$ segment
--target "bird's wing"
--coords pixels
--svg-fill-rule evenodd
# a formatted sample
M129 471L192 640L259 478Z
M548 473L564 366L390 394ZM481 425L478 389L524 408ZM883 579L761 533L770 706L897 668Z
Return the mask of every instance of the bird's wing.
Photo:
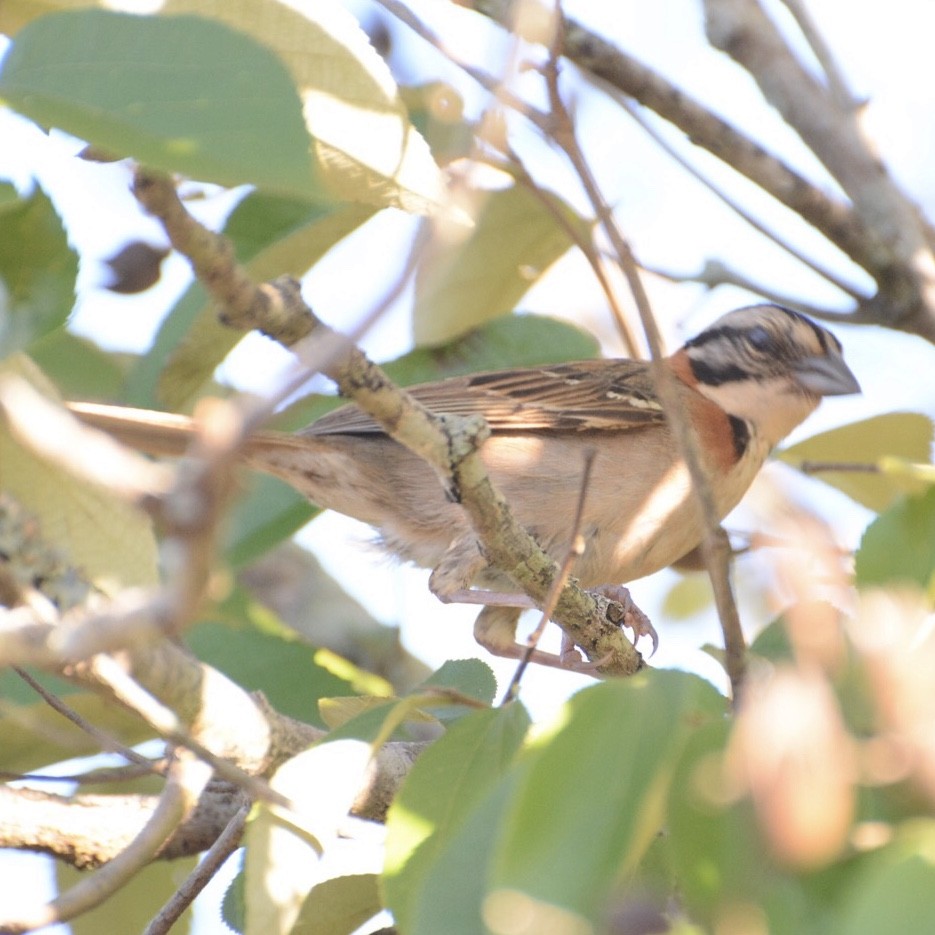
M409 388L407 392L433 412L463 416L481 414L494 432L516 432L550 430L573 431L601 430L624 431L663 422L665 417L657 398L648 363L628 360L590 360L553 366L473 374ZM355 405L348 405L329 413L302 430L301 434L316 435L381 433L381 426Z

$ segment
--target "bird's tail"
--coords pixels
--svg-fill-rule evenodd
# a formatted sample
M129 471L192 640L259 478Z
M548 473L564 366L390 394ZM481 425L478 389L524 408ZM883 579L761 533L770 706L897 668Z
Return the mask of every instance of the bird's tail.
M186 452L194 436L193 421L187 416L150 410L90 403L66 403L68 409L83 423L106 432L133 449L150 454L166 456L180 456Z

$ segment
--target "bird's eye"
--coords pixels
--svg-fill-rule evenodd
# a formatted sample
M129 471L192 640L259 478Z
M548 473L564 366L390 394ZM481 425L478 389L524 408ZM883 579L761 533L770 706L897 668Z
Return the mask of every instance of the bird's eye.
M756 349L760 351L766 351L773 345L773 338L768 329L762 326L754 326L747 332L747 338L750 344Z

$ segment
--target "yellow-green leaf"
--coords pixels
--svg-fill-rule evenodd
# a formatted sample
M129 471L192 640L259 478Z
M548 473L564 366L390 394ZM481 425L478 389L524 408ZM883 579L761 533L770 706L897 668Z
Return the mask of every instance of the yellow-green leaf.
M861 464L873 466L873 471L823 470L813 475L847 494L859 503L877 512L885 510L903 493L918 493L925 489L925 483L908 472L887 468L888 460L894 458L923 464L930 462L933 431L932 419L919 413L895 412L876 416L822 433L783 450L777 454L780 459L796 467L812 462L831 464Z
M462 240L434 242L423 259L417 281L413 324L416 343L421 346L442 344L512 309L552 263L565 253L574 242L565 226L556 219L555 213L564 215L569 225L578 228L584 237L588 236L585 223L563 202L553 196L554 210L547 208L539 197L520 185L487 194L485 203L475 218L475 226Z
M149 518L106 490L74 477L56 465L50 464L24 447L13 437L5 423L0 422L0 490L8 493L39 520L43 541L62 550L70 563L80 568L88 580L106 594L112 595L127 587L152 585L157 581L157 547ZM19 375L45 394L51 394L50 386L41 371L24 355L16 355L4 362L0 375Z

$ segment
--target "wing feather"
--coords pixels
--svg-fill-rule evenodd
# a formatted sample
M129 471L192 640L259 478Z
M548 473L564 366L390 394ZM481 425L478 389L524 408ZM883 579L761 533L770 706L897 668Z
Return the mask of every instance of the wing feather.
M410 395L434 412L464 416L481 413L494 432L518 432L548 430L576 431L601 430L625 431L663 422L664 415L656 397L648 364L636 361L591 360L547 367L473 374L409 388ZM318 435L383 433L383 428L355 405L347 405L326 415L303 430L302 434Z

